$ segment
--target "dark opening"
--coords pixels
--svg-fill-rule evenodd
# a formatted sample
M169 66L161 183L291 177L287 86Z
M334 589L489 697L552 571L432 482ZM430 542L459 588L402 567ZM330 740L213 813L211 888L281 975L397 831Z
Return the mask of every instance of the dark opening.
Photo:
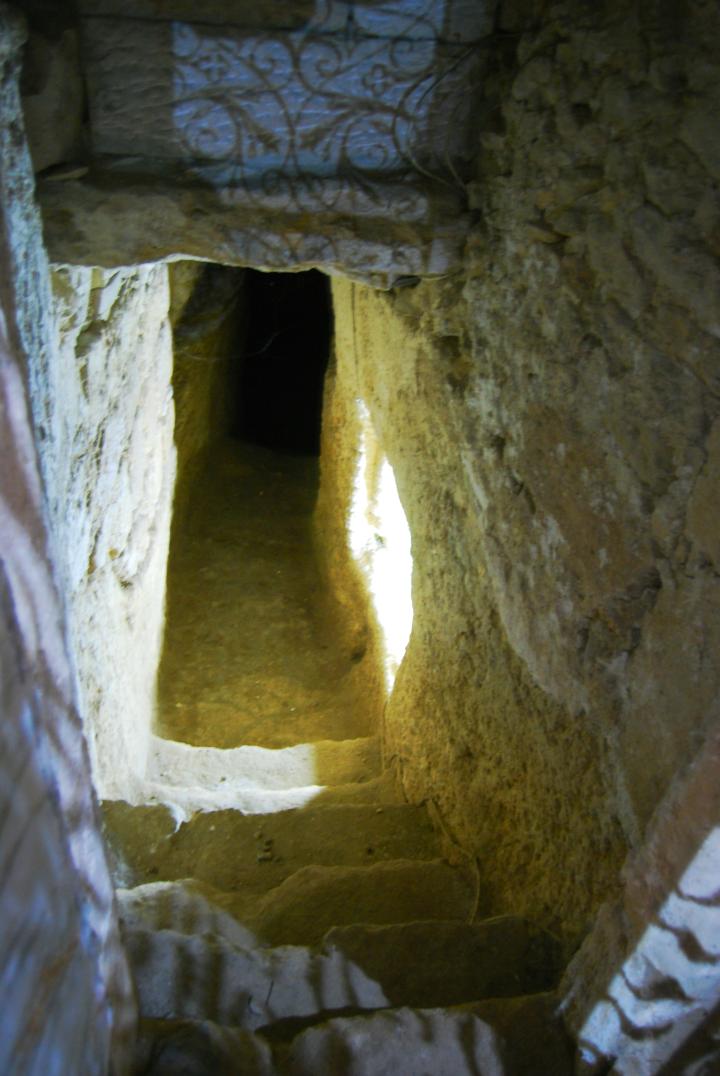
M248 269L246 276L248 320L247 335L241 369L237 409L233 430L235 436L274 450L309 455L319 455L323 383L328 361L331 333L331 304L328 278L317 270L294 273L265 273Z

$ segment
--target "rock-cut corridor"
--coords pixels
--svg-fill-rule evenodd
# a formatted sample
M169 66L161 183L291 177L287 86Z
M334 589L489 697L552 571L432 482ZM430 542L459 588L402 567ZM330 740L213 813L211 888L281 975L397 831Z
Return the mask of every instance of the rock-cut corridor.
M317 490L317 461L228 440L216 447L171 544L168 619L160 678L158 761L164 780L203 782L210 797L223 785L244 789L236 805L190 813L178 826L169 807L106 803L104 821L113 852L123 926L143 1019L137 1064L142 1073L328 1074L439 1073L522 1072L540 1048L553 1074L567 1071L568 1045L552 1020L553 995L562 957L555 938L521 917L482 918L479 872L460 854L451 865L425 806L410 806L381 766L380 747L362 683L363 653L346 654L323 616L322 586L312 542L311 516Z
M358 677L353 675L362 654L342 655L331 626L323 621L322 583L312 543L312 513L317 493L317 460L307 456L289 456L227 438L217 449L193 492L185 522L172 539L168 578L167 624L160 673L159 730L164 737L202 746L229 748L250 744L274 749L312 741L346 739L368 734L372 722Z

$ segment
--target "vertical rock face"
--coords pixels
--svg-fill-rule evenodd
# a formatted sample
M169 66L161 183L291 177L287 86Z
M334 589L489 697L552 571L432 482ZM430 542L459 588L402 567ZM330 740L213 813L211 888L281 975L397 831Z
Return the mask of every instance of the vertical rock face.
M53 280L56 347L33 373L34 402L56 562L65 599L71 647L75 662L80 707L90 744L97 787L102 796L130 797L143 775L152 716L164 610L165 577L174 474L173 405L170 383L172 358L166 266L141 267L108 272L86 268L55 269Z
M541 32L518 36L516 57L496 75L496 130L483 137L474 198L486 224L473 278L465 293L473 318L473 365L458 392L473 407L471 477L484 500L490 569L505 630L539 684L570 709L599 718L612 754L623 824L630 837L640 833L676 769L693 755L707 723L718 719L718 552L717 466L719 395L720 290L717 132L709 120L720 104L720 69L712 44L720 28L716 6L696 2L676 9L653 3L618 16L573 13L572 5L551 5Z
M324 477L350 496L354 449L346 440L353 427L344 420L359 397L368 409L381 451L391 464L412 536L414 621L410 643L385 711L386 758L398 768L411 799L435 798L454 836L480 860L485 897L494 910L514 908L572 930L580 928L591 907L604 895L617 870L623 848L605 780L602 743L591 720L575 717L539 686L509 640L499 615L481 504L464 462L475 455L466 427L474 419L466 404L458 403L452 383L474 364L469 342L461 342L470 312L456 289L426 284L413 291L384 294L340 281L335 286L337 363L326 419L346 463L341 469L325 468ZM337 534L331 564L338 570L342 536ZM357 579L351 573L347 593Z
M625 845L638 842L655 807L718 717L720 689L717 541L720 297L718 171L710 120L720 106L718 62L709 50L719 31L715 6L697 3L675 16L658 4L615 17L554 3L526 34L530 16L507 4L501 15L496 68L487 86L478 171L470 193L482 221L471 238L467 281L381 294L342 282L336 288L338 367L327 418L348 455L339 417L357 395L365 401L394 471L413 537L415 621L411 643L386 712L387 746L414 797L434 796L461 841L479 855L497 907L513 907L578 929L613 882Z
M0 1016L0 1070L9 1073L81 1073L103 1076L108 1070L112 1053L115 1072L127 1072L127 1040L133 1029L134 1008L114 911L112 888L98 827L86 747L75 704L70 666L62 630L62 615L48 555L40 476L33 440L27 380L28 364L50 347L50 289L37 212L32 200L32 171L23 135L17 81L23 32L4 4L0 4L0 451L0 817L0 917L3 942L0 951L0 982L4 999Z
M169 265L171 300L170 314L173 325L173 391L175 403L175 442L177 450L177 478L174 503L174 523L181 523L186 511L189 490L200 475L212 445L228 434L236 405L232 395L238 391L239 349L243 346L245 307L243 288L244 271L182 260Z
M48 174L40 183L47 237L53 259L65 263L116 266L181 256L276 270L320 267L384 286L397 277L459 270L469 221L460 179L472 157L466 139L486 54L481 42L492 26L494 0L425 0L422 5L331 2L284 5L281 16L272 4L240 5L227 1L203 6L201 14L188 2L83 2L77 6L81 36L89 153L87 174L65 183Z

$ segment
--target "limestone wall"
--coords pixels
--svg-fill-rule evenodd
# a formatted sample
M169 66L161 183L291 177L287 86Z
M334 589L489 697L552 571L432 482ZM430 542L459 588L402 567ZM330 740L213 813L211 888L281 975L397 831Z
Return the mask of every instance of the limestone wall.
M34 371L34 402L56 565L65 602L80 708L90 745L96 785L101 797L133 799L144 771L153 710L164 613L165 578L174 472L171 332L169 327L167 269L163 265L111 271L86 268L58 269L53 273L54 313L57 347Z
M473 463L472 476L490 499L487 522L492 535L492 567L503 623L537 681L567 707L599 718L612 751L625 830L632 839L639 835L674 771L695 752L705 724L718 717L718 450L720 299L717 108L720 103L720 67L713 44L720 29L718 6L697 2L680 6L657 3L578 14L571 4L551 4L540 31L519 35L515 57L497 71L495 131L483 135L474 198L485 224L467 300L473 312L473 350L479 364L464 392L478 401L479 428L497 440Z
M336 284L338 399L364 398L395 473L413 536L415 624L409 650L386 713L387 749L413 798L434 797L456 837L478 857L491 908L529 912L573 932L613 887L626 847L637 845L656 806L718 718L720 617L718 613L720 289L717 137L713 133L718 108L717 9L699 2L681 9L660 3L622 11L565 4L504 6L484 111L478 118L479 154L476 178L470 190L478 222L469 244L467 279L381 294L345 283Z
M175 441L177 452L177 475L173 515L174 523L182 524L190 489L200 476L211 446L229 433L236 405L234 396L239 390L240 353L242 348L246 315L243 291L243 271L195 262L181 261L169 265L171 296L170 314L173 327L173 391L175 403Z

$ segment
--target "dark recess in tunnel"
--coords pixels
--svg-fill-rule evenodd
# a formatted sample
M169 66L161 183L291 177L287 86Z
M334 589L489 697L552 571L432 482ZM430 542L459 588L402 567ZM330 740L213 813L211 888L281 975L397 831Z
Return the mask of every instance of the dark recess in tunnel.
M274 450L307 455L319 455L323 383L328 360L331 335L331 302L328 278L317 270L294 273L265 273L248 269L245 276L248 317L247 334L242 360L236 413L232 431L236 437Z

